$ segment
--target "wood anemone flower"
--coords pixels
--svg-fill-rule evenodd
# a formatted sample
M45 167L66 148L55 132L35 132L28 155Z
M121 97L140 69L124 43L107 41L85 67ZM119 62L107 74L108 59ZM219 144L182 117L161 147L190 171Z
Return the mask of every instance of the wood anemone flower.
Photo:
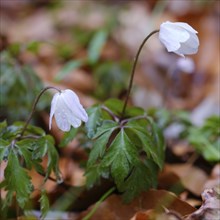
M57 124L58 128L65 132L70 130L70 129L72 125L75 129L76 128L80 126L82 121L87 123L88 119L88 116L85 110L81 104L80 103L78 96L72 91L68 89L66 90L62 90L62 91L55 94L53 98L51 103L51 107L49 123L49 129L51 129L53 115L55 118L55 120Z
M160 26L159 34L159 38L161 42L166 48L169 52L173 52L183 57L186 55L193 54L197 53L199 44L199 40L196 34L199 33L191 27L191 26L186 23L180 22L170 22L168 21L163 23Z

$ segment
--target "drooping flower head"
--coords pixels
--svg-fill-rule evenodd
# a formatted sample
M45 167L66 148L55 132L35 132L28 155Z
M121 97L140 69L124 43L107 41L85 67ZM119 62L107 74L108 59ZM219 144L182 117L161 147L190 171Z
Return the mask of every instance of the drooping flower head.
M170 22L168 21L161 24L159 32L159 38L163 45L167 48L168 52L173 52L183 57L186 55L193 54L197 53L199 44L199 40L196 34L199 33L191 27L191 26L186 23L180 22Z
M88 118L88 116L85 110L81 104L80 103L78 96L72 91L68 89L66 90L62 90L62 91L55 94L53 98L51 103L51 107L49 123L49 129L51 129L53 115L54 117L58 127L63 131L69 131L71 127L72 126L76 128L80 126L82 121L87 122Z

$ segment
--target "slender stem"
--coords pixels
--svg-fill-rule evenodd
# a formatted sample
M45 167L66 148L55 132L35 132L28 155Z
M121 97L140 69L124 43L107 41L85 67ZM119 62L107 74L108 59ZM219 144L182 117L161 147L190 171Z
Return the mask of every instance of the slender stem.
M28 124L29 124L34 112L36 108L36 106L40 98L44 92L50 89L54 89L60 92L61 92L61 90L56 88L57 87L49 86L47 87L46 87L43 89L41 91L37 97L36 98L33 104L32 109L27 120L26 121L24 126L21 132L19 137L22 137L24 133L27 128Z
M101 108L107 112L108 112L111 117L117 122L119 121L119 117L113 113L110 109L103 105Z
M85 220L89 220L96 211L97 209L100 205L111 193L115 191L115 189L117 188L113 187L109 189L99 200L94 206L92 210L82 219Z
M139 48L135 57L132 69L129 85L128 90L124 104L123 109L121 115L121 120L122 120L126 109L130 93L132 88L133 80L134 76L137 63L140 53L144 45L149 38L154 34L158 32L159 32L159 30L155 30L153 31L144 39Z

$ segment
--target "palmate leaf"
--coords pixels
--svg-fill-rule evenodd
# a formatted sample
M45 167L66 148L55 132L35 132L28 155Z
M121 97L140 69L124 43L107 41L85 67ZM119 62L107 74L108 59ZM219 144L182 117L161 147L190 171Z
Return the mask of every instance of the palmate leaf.
M128 175L131 169L138 159L138 153L135 147L129 139L124 130L125 129L121 129L120 131L112 142L108 150L104 159L102 160L101 165L104 167L110 167L111 174L114 179L117 186L120 186Z
M116 122L108 120L104 120L102 124L97 130L96 134L94 135L95 141L94 139L94 144L90 153L89 158L87 163L87 167L88 169L86 170L87 184L88 187L93 187L94 183L99 181L101 175L102 176L106 178L109 176L108 168L104 167L103 167L99 164L97 164L97 161L101 160L103 158L105 151L106 153L107 144L109 141L111 134L112 136L113 131L117 129L118 128L118 124Z
M41 154L40 158L36 151L34 151L35 147L38 146L38 139L25 139L17 142L16 141L16 145L18 150L19 155L23 157L24 159L25 164L24 164L26 168L30 170L30 169L34 167L37 172L41 174L44 174L44 170L41 164L43 156L47 153L46 152L42 154ZM42 146L40 146L39 149L44 150L46 149Z
M11 150L8 157L8 163L4 173L5 177L4 184L2 185L5 185L5 190L8 191L8 195L9 193L8 199L11 200L10 197L11 199L12 192L16 192L16 198L18 203L21 208L24 208L25 205L28 200L30 195L33 190L33 186L31 182L31 180L27 173L25 169L20 166L19 161L16 155L13 150Z
M142 148L150 158L152 158L158 166L162 169L164 160L164 150L165 146L164 139L159 129L156 125L151 119L147 118L143 118L143 119L136 120L132 120L127 123L125 127L130 130L129 133L131 138L137 147L141 144ZM138 139L133 139L136 137L133 135L136 135ZM150 129L149 130L148 125L150 125Z
M89 138L93 138L93 137L96 132L97 127L100 126L101 120L102 120L101 117L102 112L101 111L101 106L99 105L97 106L92 107L88 109L87 108L87 112L89 117L87 124L86 122L87 134Z
M10 146L10 142L2 139L0 139L0 162L2 162L2 160L8 157L9 150L8 147Z
M45 180L47 180L47 179L51 173L52 172L54 172L59 182L60 178L61 179L60 175L60 171L58 165L59 156L57 151L54 145L55 145L55 142L52 136L48 135L46 135L42 137L38 140L38 146L36 150L38 150L39 154L40 152L44 155L40 155L40 156L44 156L46 152L48 156L47 168L46 173ZM39 147L40 148L44 149L41 151L39 151Z
M119 191L123 193L123 196L126 201L130 201L135 196L141 192L155 186L157 181L157 175L159 168L162 169L164 161L164 150L165 148L163 136L151 118L147 117L145 111L139 108L128 108L125 113L124 117L120 120L120 115L123 104L121 101L115 101L111 99L106 102L104 108L99 109L99 114L96 114L95 120L100 122L96 125L91 136L94 144L90 153L86 172L87 182L87 186L91 187L94 184L100 180L100 177L109 178L114 181ZM107 117L102 111L106 111L111 117ZM91 112L95 113L98 109L97 107Z
M76 135L78 130L77 128L71 127L70 131L64 133L64 135L59 145L59 147L64 147L75 138Z
M157 173L158 172L157 167L154 162L153 162L149 160L148 161L142 162L143 161L138 161L133 168L132 172L129 176L119 188L120 191L123 192L123 199L125 202L129 202L136 196L143 191L147 190L151 187L156 187Z
M41 192L41 196L39 200L40 201L41 213L41 218L45 218L45 217L49 210L49 202L46 192L46 190L42 190Z

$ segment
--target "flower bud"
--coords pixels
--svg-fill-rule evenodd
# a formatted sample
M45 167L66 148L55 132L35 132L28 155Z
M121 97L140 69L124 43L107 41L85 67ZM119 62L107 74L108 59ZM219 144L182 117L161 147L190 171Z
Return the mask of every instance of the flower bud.
M69 131L71 127L72 126L76 128L80 126L82 121L87 122L88 118L88 116L85 110L81 104L80 103L78 96L72 91L68 89L67 90L63 90L59 93L56 93L53 98L51 103L51 107L49 123L49 129L51 129L53 115L54 117L58 127L63 131Z
M162 44L167 48L168 52L173 52L183 57L186 55L193 54L197 53L199 44L199 40L196 34L199 33L191 27L191 26L186 23L181 22L177 22L173 23L168 21L161 24L159 34L159 38Z

